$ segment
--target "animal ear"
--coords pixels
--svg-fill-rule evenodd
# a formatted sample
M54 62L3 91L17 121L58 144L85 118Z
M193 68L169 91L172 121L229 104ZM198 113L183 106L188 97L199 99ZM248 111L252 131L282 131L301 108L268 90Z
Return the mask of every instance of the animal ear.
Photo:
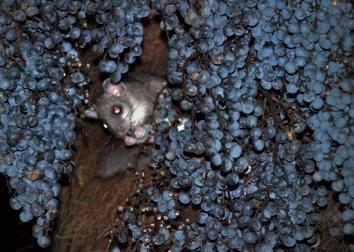
M107 79L103 82L102 86L103 85L104 92L109 95L116 96L121 96L124 90L122 85L120 84L112 84L110 80L111 79Z
M85 118L94 119L98 119L98 115L97 112L94 107L89 108L91 109L86 109L83 114Z

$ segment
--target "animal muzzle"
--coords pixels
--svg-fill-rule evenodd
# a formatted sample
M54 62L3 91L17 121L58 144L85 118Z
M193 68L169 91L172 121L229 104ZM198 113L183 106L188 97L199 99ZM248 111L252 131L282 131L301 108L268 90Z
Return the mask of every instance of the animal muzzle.
M116 127L116 132L119 137L123 137L123 136L127 135L128 131L129 133L129 128L127 126L123 125L118 125L117 129Z

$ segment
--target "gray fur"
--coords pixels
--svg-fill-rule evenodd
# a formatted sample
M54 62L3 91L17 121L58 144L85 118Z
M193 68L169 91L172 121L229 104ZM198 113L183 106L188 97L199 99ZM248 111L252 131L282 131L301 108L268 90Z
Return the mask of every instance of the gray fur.
M153 110L154 102L158 93L159 93L163 86L163 79L148 75L136 75L124 80L120 85L124 87L123 95L118 97L108 95L104 93L97 100L95 105L98 116L99 119L106 123L108 127L116 136L115 125L120 124L129 125L135 121L131 120L137 115L133 113L140 113L142 118L143 124L145 124L151 121L151 117ZM112 113L112 107L117 104L123 107L123 111L122 116L118 116ZM143 107L143 113L141 110Z
M139 146L127 147L123 143L119 143L115 148L110 151L102 153L96 161L96 175L102 178L108 178L113 176L113 175L125 173L127 172L129 168L140 170L142 170L150 165L150 155L142 153L139 155L141 151Z
M94 106L95 112L87 111L86 113L90 118L95 119L94 113L96 113L96 118L103 121L107 125L109 130L119 139L116 129L117 125L124 125L128 128L132 126L136 126L136 118L139 118L139 125L152 130L151 123L154 104L158 94L163 89L164 79L149 75L135 75L123 80L120 84L123 88L122 94L118 96L114 96L103 93L97 100ZM128 168L136 166L137 169L142 169L150 165L150 155L140 154L140 145L127 147L122 140L117 140L112 148L108 150L105 148L98 154L98 158L96 164L97 169L96 173L99 177L108 178L118 173L122 173L127 172ZM118 115L114 114L112 108L118 104L123 108L122 114ZM144 138L140 139L137 143L145 142L150 134L147 134Z

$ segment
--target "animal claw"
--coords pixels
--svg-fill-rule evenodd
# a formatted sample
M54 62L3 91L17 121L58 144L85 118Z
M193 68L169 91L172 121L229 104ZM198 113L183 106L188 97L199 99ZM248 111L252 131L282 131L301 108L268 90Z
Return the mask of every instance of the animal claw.
M138 126L135 130L134 135L138 138L142 138L144 137L146 132L144 127Z
M125 145L129 146L133 146L132 145L136 144L137 140L136 138L130 137L128 137L128 136L124 138Z

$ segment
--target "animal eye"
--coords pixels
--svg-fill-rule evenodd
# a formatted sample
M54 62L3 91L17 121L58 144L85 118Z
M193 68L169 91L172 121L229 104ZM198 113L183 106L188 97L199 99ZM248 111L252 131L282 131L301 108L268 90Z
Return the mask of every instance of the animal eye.
M112 107L114 108L112 109L114 114L117 114L118 115L122 113L122 107L120 105L116 105Z

